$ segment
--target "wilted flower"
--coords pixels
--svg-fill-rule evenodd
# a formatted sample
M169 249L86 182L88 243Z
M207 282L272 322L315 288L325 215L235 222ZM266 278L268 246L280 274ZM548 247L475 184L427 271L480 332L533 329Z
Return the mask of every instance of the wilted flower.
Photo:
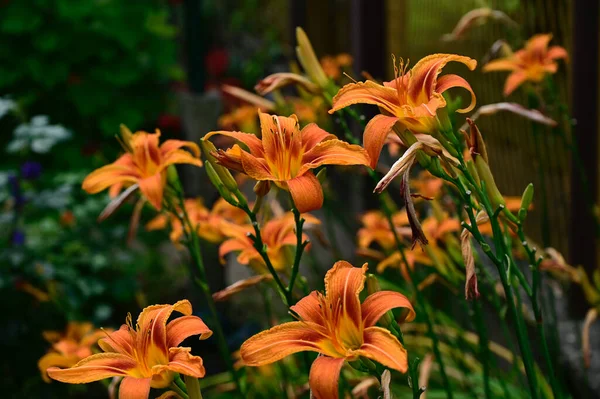
M87 176L83 182L82 188L89 193L94 194L104 190L110 187L110 193L114 196L120 192L123 187L127 187L137 184L141 192L152 205L159 211L162 207L163 191L166 184L168 166L176 164L189 164L202 167L202 161L198 159L200 152L198 147L195 143L178 140L168 140L159 146L160 130L153 134L141 131L133 134L129 140L124 138L124 144L129 150L113 163L97 169ZM188 147L194 154L182 150L183 147Z
M92 355L93 351L92 349L99 339L105 336L109 331L105 330L95 329L92 323L86 322L70 322L67 327L65 332L47 331L43 333L44 338L52 344L52 349L38 361L38 365L43 379L47 382L51 381L46 372L49 367L71 367L78 363L79 361Z
M363 357L374 360L387 367L404 373L408 370L407 352L398 339L386 329L374 325L385 313L394 308L401 307L410 310L405 320L412 321L415 315L412 305L406 297L398 292L380 291L368 296L361 305L359 297L365 282L366 263L362 268L357 268L344 261L338 261L325 275L325 294L315 291L298 302L290 309L301 318L297 321L285 323L253 336L242 345L240 352L244 363L249 366L260 366L272 363L294 353L305 351L313 351L322 354L313 363L310 371L309 382L313 395L318 399L338 398L338 382L341 369L345 361L353 361Z
M288 253L288 249L297 245L297 241L294 216L290 211L265 223L261 230L261 237L263 242L267 248L267 254L274 268L278 271L285 271L287 267L292 263ZM248 236L254 233L254 228L250 224L240 226L231 224L221 225L222 233L229 238L220 245L219 250L219 255L223 261L224 256L232 252L238 253L237 260L240 264L249 265L260 271L265 271L266 266L262 257L254 246L254 241ZM305 226L320 224L320 220L309 214L303 214L302 216L305 220ZM308 236L303 233L303 241L307 240ZM310 246L305 249L309 250Z
M504 95L508 96L518 87L526 81L537 83L541 82L546 75L556 73L558 68L557 59L568 59L568 54L564 48L559 46L554 46L547 48L552 38L552 34L538 34L529 39L526 43L524 48L516 52L507 58L491 61L482 68L484 72L505 70L512 71L506 81L504 88Z
M183 300L171 305L155 305L147 307L143 310L134 326L130 314L127 319L127 324L122 325L120 329L99 340L98 344L104 352L88 356L69 369L61 369L54 367L48 368L48 375L53 379L68 383L87 383L117 376L124 377L120 385L119 394L120 399L144 399L149 396L150 388L165 388L173 381L176 372L197 378L201 378L206 374L201 357L190 355L191 348L179 347L180 342L193 335L200 335L200 339L205 339L211 336L212 332L198 316L192 316L192 307L189 301ZM167 323L174 310L185 315Z
M301 213L321 208L323 201L323 194L321 185L311 170L322 165L369 165L369 158L363 148L343 142L320 128L315 124L309 124L301 130L296 116L287 117L270 115L259 112L262 133L260 138L252 134L240 132L217 131L208 133L203 140L206 140L214 135L223 135L234 138L248 147L249 151L243 150L238 144L225 151L221 150L214 155L220 163L230 169L241 172L258 181L272 181L281 188L289 191L296 207Z
M410 71L404 71L407 67L401 61L400 68L395 66L395 79L382 85L370 80L362 82L348 84L341 89L333 99L333 108L328 112L332 113L353 104L361 103L377 105L382 113L374 117L367 125L364 132L363 143L371 159L371 166L375 167L388 134L396 123L415 133L431 133L439 128L436 116L437 110L446 107L446 102L442 94L447 90L454 87L461 87L467 89L471 94L471 104L467 107L456 112L469 112L475 105L475 96L469 83L460 76L451 74L438 78L439 73L448 62L455 61L467 65L471 70L475 69L477 62L470 58L452 54L434 54L421 59Z

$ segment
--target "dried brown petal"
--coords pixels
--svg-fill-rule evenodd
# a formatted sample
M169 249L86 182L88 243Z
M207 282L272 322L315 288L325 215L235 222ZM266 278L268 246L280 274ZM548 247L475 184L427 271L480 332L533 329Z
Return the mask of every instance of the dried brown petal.
M264 281L271 281L273 277L269 274L264 274L251 277L247 279L238 281L222 290L217 292L213 294L213 299L216 301L223 301L228 299L232 296L246 289L254 286Z

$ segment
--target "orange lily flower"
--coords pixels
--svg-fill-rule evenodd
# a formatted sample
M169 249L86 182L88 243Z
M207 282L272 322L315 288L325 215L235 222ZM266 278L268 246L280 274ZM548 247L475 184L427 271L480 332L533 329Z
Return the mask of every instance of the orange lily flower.
M536 83L540 83L547 74L553 74L557 72L558 66L555 60L568 58L568 53L563 47L557 46L547 47L552 38L552 34L538 34L529 39L526 43L524 48L519 50L510 56L506 58L495 60L490 62L483 67L484 72L505 70L512 71L505 82L504 91L505 96L509 95L524 82L529 81Z
M445 182L441 179L432 175L427 171L425 170L420 172L418 176L410 181L412 187L416 194L417 194L428 199L433 199L437 198L441 194L441 190Z
M313 363L310 371L309 384L315 398L338 398L338 386L339 374L345 361L353 361L362 356L376 361L387 367L405 373L408 367L406 350L394 335L384 328L374 326L388 310L399 307L407 308L409 312L406 321L413 321L415 313L409 300L401 293L389 291L380 291L368 296L361 305L359 297L365 282L367 265L357 268L344 261L338 261L325 275L325 294L314 291L290 308L301 320L281 324L248 339L241 347L240 351L242 359L247 366L261 366L272 363L292 354L302 351L313 351L322 354Z
M289 191L296 207L302 213L318 209L323 205L323 194L321 185L311 170L322 165L369 165L369 157L362 147L349 144L324 131L315 124L309 124L301 130L296 116L287 117L270 115L259 111L261 130L261 139L250 133L221 131L211 132L205 136L205 140L215 135L223 135L234 138L248 147L247 151L236 145L226 151L221 150L214 154L218 161L226 167L243 173L258 181L273 181L278 187Z
M43 333L44 338L53 345L51 350L39 360L38 365L43 379L46 383L51 381L46 372L49 367L69 367L73 366L81 360L92 355L92 348L100 338L106 335L105 331L98 329L94 329L93 323L85 322L69 322L66 329L65 333L54 331L47 331Z
M243 105L236 108L231 112L220 116L218 120L218 126L222 129L240 130L257 133L259 128L256 113L256 106L252 105Z
M163 191L166 184L168 166L176 164L189 164L202 167L202 161L198 158L200 154L199 148L195 143L178 140L168 140L159 146L160 130L153 134L141 131L137 132L125 141L128 151L113 163L97 169L87 176L83 182L82 188L90 194L98 193L110 187L111 196L118 194L122 188L138 184L141 192L152 205L159 211L162 207ZM188 147L194 154L181 149L183 147Z
M339 79L342 75L343 69L352 65L353 59L350 55L345 53L341 53L336 56L325 56L320 59L321 65L326 75L330 78L334 80Z
M341 89L333 99L333 107L328 113L332 113L353 104L361 103L377 105L382 113L374 117L366 126L363 138L364 147L367 151L371 159L371 167L375 167L388 134L397 122L405 128L410 130L414 133L430 133L438 129L436 111L446 106L446 102L442 94L447 90L454 87L461 87L471 92L471 102L468 107L457 111L463 113L468 112L475 107L475 95L469 83L460 76L452 74L437 78L442 69L448 62L455 61L465 64L470 70L474 70L477 62L470 58L452 54L434 54L421 59L410 71L404 72L405 67L401 60L400 68L395 68L396 75L394 80L381 85L371 80L348 84Z
M264 224L261 230L261 236L263 241L267 247L267 254L274 268L278 271L285 271L290 266L292 262L287 250L291 247L296 247L297 241L294 217L292 212L288 212L283 215L270 220ZM238 226L231 224L221 226L222 232L230 238L223 242L219 248L219 255L222 261L226 255L232 252L238 252L237 260L240 264L249 265L259 271L266 271L266 266L262 257L255 248L252 239L247 235L254 234L254 228L250 225ZM303 214L302 216L305 220L305 226L315 225L320 224L320 220L309 214ZM303 233L303 241L308 239L307 235ZM305 249L310 250L310 244Z
M225 240L227 236L223 234L221 226L226 223L240 224L248 222L248 218L244 211L230 204L222 198L218 199L211 210L207 209L204 205L201 198L195 199L186 199L184 205L191 222L195 227L197 234L202 238L211 243L219 243ZM182 237L184 233L183 227L180 220L176 216L169 214L159 214L145 225L147 230L160 230L165 228L170 221L171 229L170 238L172 242L178 243Z
M413 271L415 263L427 265L433 265L432 260L420 248L406 249L404 253L408 264L405 264L404 259L398 251L394 235L384 214L380 211L368 211L361 219L364 227L360 229L357 234L359 249L367 249L374 243L380 246L382 250L388 253L392 253L388 256L375 250L374 254L380 261L377 265L377 272L381 273L389 267L398 267L404 278L410 282L410 274L408 273L407 266ZM407 213L403 210L393 215L393 222L399 236L399 238L411 235Z
M134 327L129 314L127 321L120 329L99 340L98 344L105 353L94 354L82 360L69 369L49 368L48 373L51 378L65 383L87 383L117 376L123 377L118 394L120 399L144 399L149 397L150 388L165 388L170 384L177 373L199 378L206 374L201 357L190 355L191 348L177 347L183 340L193 335L200 335L200 339L205 339L211 336L212 332L198 316L192 316L192 306L188 300L182 300L172 305L154 305L145 308L139 316ZM185 315L166 323L174 310Z

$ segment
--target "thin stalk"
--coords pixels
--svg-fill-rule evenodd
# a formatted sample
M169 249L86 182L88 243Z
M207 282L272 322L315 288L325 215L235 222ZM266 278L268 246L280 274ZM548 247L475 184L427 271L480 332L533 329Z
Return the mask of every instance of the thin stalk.
M276 271L267 253L266 244L263 243L260 227L257 218L257 214L249 208L247 204L242 203L237 206L244 211L249 217L254 230L254 235L251 236L255 248L260 255L273 278L276 284L277 290L287 307L292 305L292 297Z
M183 197L180 192L180 200L181 214L176 212L182 224L185 226L184 230L186 233L187 243L193 260L196 265L199 276L196 280L204 295L209 308L217 341L219 349L228 369L234 380L238 394L242 396L241 386L238 375L233 365L232 357L227 344L224 332L220 323L215 303L207 283L208 280L201 250L198 236L195 228L191 222L185 209Z
M289 282L286 292L292 302L294 301L293 296L293 292L294 286L299 270L300 263L304 249L309 244L308 240L303 242L303 226L305 221L298 210L294 205L292 211L294 216L296 232L296 241L297 241L294 261ZM295 304L288 301L288 306Z
M181 397L184 399L189 399L189 395L187 394L185 385L181 380L180 376L177 376L175 380L171 383L170 388L174 391ZM183 387L179 385L180 381L182 385L183 383Z
M483 376L485 397L488 399L492 399L492 394L489 380L490 378L490 359L489 340L486 327L483 318L481 306L481 302L477 301L473 301L473 305L475 324L478 332L479 338L480 352L481 362L483 366Z
M189 399L202 399L202 395L199 382L197 378L191 376L185 375L184 376L185 384L187 388L188 396L189 394Z

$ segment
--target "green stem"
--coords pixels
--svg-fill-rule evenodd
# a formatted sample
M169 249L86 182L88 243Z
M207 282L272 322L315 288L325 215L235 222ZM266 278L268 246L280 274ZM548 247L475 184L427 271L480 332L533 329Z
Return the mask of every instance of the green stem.
M483 366L483 376L485 397L488 399L492 399L492 394L489 381L490 377L490 359L489 340L482 313L481 304L479 301L473 301L473 305L475 324L478 332L480 349L481 362Z
M292 297L283 283L273 265L268 255L266 245L263 241L259 224L258 222L256 213L251 210L246 203L241 203L237 206L244 211L249 217L254 230L254 235L251 237L254 243L254 247L261 256L267 268L273 277L279 294L284 302L288 307L292 305Z
M184 200L181 191L179 194L181 213L176 212L180 219L181 223L185 226L184 231L186 232L188 248L197 267L199 277L196 281L204 295L210 311L211 317L213 321L212 326L216 333L217 343L222 356L235 382L238 393L242 396L241 386L238 375L233 365L232 357L227 344L224 332L220 323L215 303L208 285L208 280L198 237L196 233L196 229L191 222L184 205Z
M308 245L309 241L303 241L303 226L305 221L306 220L302 218L300 213L297 208L293 205L292 210L294 217L296 229L296 241L297 241L294 261L288 286L286 292L289 297L288 306L294 305L289 301L293 301L293 292L294 286L299 270L300 263L304 249Z
M197 378L191 376L185 375L184 374L185 383L189 397L189 399L202 399L202 395L199 382Z
M181 397L184 399L189 399L189 395L187 394L185 385L181 379L179 375L178 375L175 380L171 383L170 388L174 391ZM183 387L179 385L180 381L183 386Z

